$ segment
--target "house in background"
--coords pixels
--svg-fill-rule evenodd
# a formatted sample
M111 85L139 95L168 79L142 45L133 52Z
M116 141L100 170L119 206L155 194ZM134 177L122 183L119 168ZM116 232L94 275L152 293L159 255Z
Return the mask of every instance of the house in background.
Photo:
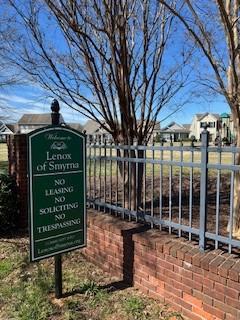
M153 129L151 138L154 140L158 135L159 137L160 131L160 122L158 121L156 121Z
M174 142L179 141L183 141L189 139L190 128L190 124L179 124L175 122L172 122L160 130L160 138L166 141L170 141Z
M0 139L7 135L16 133L25 134L26 134L32 131L52 124L52 122L51 113L47 113L45 114L25 114L21 117L17 123L11 124L0 122ZM83 128L82 124L76 123L65 123L63 118L64 117L60 116L60 123L65 124L78 131L82 132Z
M193 119L190 129L190 137L194 137L197 140L201 140L201 134L207 124L207 129L209 132L209 141L212 142L216 141L220 136L222 140L226 140L230 142L234 141L235 134L234 136L234 130L232 118L231 114L225 113L220 114L222 115L210 113L205 113L203 114L196 114Z
M48 113L44 114L24 114L17 123L17 132L20 133L27 133L32 131L52 124L52 122L51 113ZM65 123L63 118L61 114L60 119L60 123L71 127L76 130L81 132L83 129L82 125L78 123Z
M100 124L93 120L88 120L84 126L83 125L83 130L87 136L88 141L93 141L95 140L100 141L98 140L102 141L106 140L107 141L111 141L112 139L112 135L101 126ZM151 134L152 139L159 135L160 131L160 122L158 121L157 120L152 131L152 136ZM139 127L140 125L140 120L138 123ZM102 123L103 124L104 124L103 120ZM144 122L143 127L145 124Z
M80 132L83 132L83 126L79 123L67 123L66 125L72 128L73 129L74 129Z
M7 124L0 120L0 142L4 142L6 141L6 137L9 135L15 134L14 133L16 129L16 125L14 124Z
M232 115L227 113L222 113L220 116L220 134L222 139L227 139L231 144L235 139L235 135L233 121Z
M232 143L235 138L232 115L225 113L220 114L206 113L201 114L196 114L193 119L192 124L179 124L175 122L172 122L161 129L158 121L156 122L152 132L152 139L159 137L167 141L183 141L193 137L197 140L201 140L201 134L207 124L208 126L209 136L210 142L214 142L220 137L226 141ZM25 134L36 129L51 125L52 121L51 117L51 113L47 113L43 114L24 114L17 123L9 124L0 121L0 141L5 141L7 136L16 133L21 133ZM86 133L88 141L99 140L108 142L112 140L112 136L103 127L104 122L99 123L93 120L89 120L83 125L76 123L68 123L66 124L74 129ZM62 115L59 122L65 124Z
M202 114L196 114L193 119L190 129L190 138L193 137L197 140L201 140L201 134L204 129L207 124L208 126L209 136L209 140L210 142L215 141L218 135L220 127L220 118L219 114L208 113L204 113Z
M87 120L87 121L83 127L83 131L86 135L87 137L87 141L91 142L92 141L102 141L106 140L108 141L112 139L112 136L97 122L93 120ZM102 123L104 123L103 121Z
M41 114L25 114L21 117L17 123L18 128L17 129L17 133L28 133L34 130L41 128L45 126L51 125L52 123L51 113L45 113ZM60 123L64 123L63 117L61 115L60 118Z

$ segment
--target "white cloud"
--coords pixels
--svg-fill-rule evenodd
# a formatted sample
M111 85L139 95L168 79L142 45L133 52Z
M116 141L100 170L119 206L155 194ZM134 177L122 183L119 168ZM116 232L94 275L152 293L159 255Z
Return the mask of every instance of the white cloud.
M26 92L26 95L24 96L16 94L10 94L4 93L0 94L0 103L4 108L4 112L9 119L13 121L17 121L23 114L28 113L37 113L35 114L44 113L52 112L50 108L52 100L51 98L40 98L39 95L33 95L29 96L29 92ZM66 123L67 122L77 122L82 124L86 122L87 119L78 112L74 110L62 103L60 106L60 111ZM1 113L1 108L0 111Z

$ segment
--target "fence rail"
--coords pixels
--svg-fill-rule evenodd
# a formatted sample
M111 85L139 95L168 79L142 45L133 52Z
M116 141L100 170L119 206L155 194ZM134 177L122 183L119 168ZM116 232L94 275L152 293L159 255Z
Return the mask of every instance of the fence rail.
M205 130L202 134L202 146L124 146L120 145L92 143L88 144L88 203L96 209L136 221L140 221L149 224L153 228L165 229L170 233L176 233L179 237L187 236L189 240L198 239L200 250L205 250L207 246L214 246L214 248L226 248L230 253L240 250L240 242L233 234L234 204L234 191L235 177L240 170L240 166L236 164L236 155L240 152L240 148L232 147L215 147L209 146L209 133Z

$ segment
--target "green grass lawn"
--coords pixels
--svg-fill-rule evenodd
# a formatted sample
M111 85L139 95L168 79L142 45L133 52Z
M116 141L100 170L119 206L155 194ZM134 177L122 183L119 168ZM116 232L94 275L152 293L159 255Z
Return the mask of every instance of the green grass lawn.
M8 167L8 157L7 144L5 143L0 143L0 174L3 173L7 173Z
M146 157L149 159L155 158L156 159L162 159L169 162L172 158L173 161L181 161L181 160L187 163L192 162L192 156L191 152L187 151L183 152L182 154L178 151L172 151L174 152L166 151L157 151L153 152L149 150L146 153ZM4 143L0 143L0 173L6 173L8 169L8 162L7 145ZM110 175L111 167L112 165L112 172L113 176L116 175L116 162L112 160L112 164L107 160L106 173L107 177ZM222 153L221 158L221 164L232 164L232 153ZM169 166L165 165L160 169L160 165L154 165L154 171L156 175L159 175L161 169L163 170L163 175L168 175L169 171ZM219 163L219 154L211 152L209 155L209 163ZM197 163L201 163L201 155L199 151L194 152L193 162ZM146 169L147 175L152 175L153 164L147 164ZM105 175L105 162L103 159L101 162L101 176ZM91 170L86 172L92 177L94 173L94 161L91 161ZM112 153L108 148L105 156L116 156L116 153L113 149ZM99 161L96 161L96 175L99 176L100 170L100 165ZM105 154L103 149L100 154L99 149L96 149L96 156L104 156ZM179 167L173 165L173 174L178 174L179 171ZM183 173L188 174L190 168L183 168ZM94 151L92 149L91 153L92 157L94 155Z
M29 320L131 320L171 320L184 319L179 313L173 312L167 306L147 297L134 288L123 288L119 291L113 283L120 279L111 277L103 272L92 264L86 261L79 250L63 255L63 290L67 297L60 299L55 299L54 290L54 267L53 258L46 259L36 263L29 263L28 252L28 242L25 237L16 239L0 239L0 319Z
M156 159L161 159L165 161L170 161L171 159L174 161L180 161L182 157L182 161L187 162L193 162L200 163L201 161L201 153L199 148L194 150L193 157L193 161L192 158L192 152L190 151L186 151L182 152L174 150L174 151L165 150L161 151L162 150L157 150L153 152L152 150L147 150L145 154L146 154L146 158L151 159L155 158ZM99 147L98 149L97 147L95 152L94 154L94 149L91 150L91 154L87 149L87 154L93 156L111 156L116 157L116 151L112 149L112 153L108 147L105 154L104 149L102 149L100 153ZM231 152L222 152L221 155L221 163L228 164L232 163L232 156ZM217 152L210 152L209 155L209 163L219 163L219 153Z

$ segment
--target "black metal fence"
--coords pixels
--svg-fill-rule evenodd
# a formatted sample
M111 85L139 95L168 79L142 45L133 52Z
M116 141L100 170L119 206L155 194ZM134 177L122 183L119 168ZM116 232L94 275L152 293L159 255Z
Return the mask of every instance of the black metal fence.
M140 221L148 224L153 228L163 229L175 234L186 237L190 240L197 240L202 251L209 245L215 248L223 248L231 252L240 251L240 237L233 233L235 199L239 197L236 182L239 175L240 167L237 163L237 159L240 149L236 147L216 146L209 146L207 130L202 135L202 144L186 146L180 143L179 146L157 144L148 146L132 146L114 145L113 143L96 141L88 144L87 148L88 166L87 170L88 196L89 205L98 210L126 218L130 220ZM7 145L0 142L0 173L7 173L8 165Z
M236 156L240 152L240 148L233 147L209 146L209 133L205 130L202 134L202 141L200 146L182 146L165 146L161 145L141 146L126 146L95 142L90 143L87 148L88 156L88 203L96 209L132 220L140 221L150 224L152 228L164 229L179 236L185 236L190 240L197 239L201 250L205 249L208 245L217 248L224 248L231 252L238 251L240 247L240 242L233 232L234 210L234 197L236 177L240 170L240 166L236 162Z

